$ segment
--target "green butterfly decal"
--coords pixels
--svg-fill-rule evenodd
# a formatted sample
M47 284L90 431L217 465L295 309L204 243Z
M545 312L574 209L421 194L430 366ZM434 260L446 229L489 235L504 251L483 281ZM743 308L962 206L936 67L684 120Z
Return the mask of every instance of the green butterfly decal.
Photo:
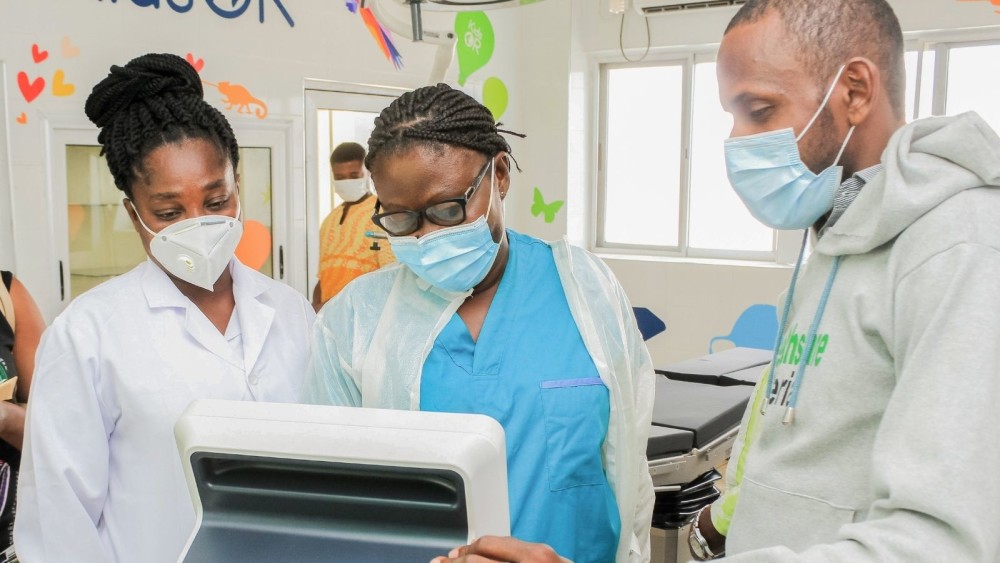
M542 195L538 187L534 187L533 198L533 202L531 208L531 214L536 217L543 213L545 223L553 223L556 214L561 209L565 202L561 200L553 201L549 203L545 202Z

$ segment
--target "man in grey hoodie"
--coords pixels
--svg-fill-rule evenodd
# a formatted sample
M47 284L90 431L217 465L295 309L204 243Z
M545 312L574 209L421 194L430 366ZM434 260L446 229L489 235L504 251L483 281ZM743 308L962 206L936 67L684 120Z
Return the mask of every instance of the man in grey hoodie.
M818 238L807 266L796 267L782 312L781 335L772 373L766 372L748 408L728 467L726 495L701 514L691 542L695 552L720 554L725 547L734 562L1000 561L1000 481L990 472L1000 465L996 436L1000 421L1000 138L974 113L905 123L903 41L898 20L886 0L748 0L730 23L719 49L718 64L721 103L735 117L732 138L726 142L727 167L734 188L757 218L775 228L810 228ZM505 538L486 538L438 561L556 562L559 557L547 547Z
M734 561L1000 561L1000 480L990 473L1000 462L995 436L1000 423L1000 138L976 113L905 123L903 45L899 23L886 0L748 0L731 22L720 47L718 69L721 102L735 120L726 148L727 166L732 185L756 217L775 228L811 228L817 238L808 265L795 269L782 312L780 346L746 413L727 473L728 494L700 515L689 541L701 557L726 551Z

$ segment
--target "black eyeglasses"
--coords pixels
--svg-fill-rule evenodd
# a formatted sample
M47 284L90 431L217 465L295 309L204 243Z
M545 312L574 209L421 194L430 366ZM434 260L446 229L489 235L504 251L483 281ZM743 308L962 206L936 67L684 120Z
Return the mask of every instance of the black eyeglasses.
M372 217L373 222L392 236L405 236L413 233L420 229L424 218L434 224L441 226L453 226L463 223L466 219L466 205L481 184L494 159L490 157L478 173L470 187L459 197L445 200L431 204L420 210L406 210L383 213L379 213L381 203L376 201L375 212Z

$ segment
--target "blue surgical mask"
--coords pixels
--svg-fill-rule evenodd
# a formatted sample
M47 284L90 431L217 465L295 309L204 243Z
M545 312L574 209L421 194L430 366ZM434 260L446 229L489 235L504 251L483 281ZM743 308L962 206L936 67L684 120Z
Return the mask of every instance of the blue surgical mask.
M728 177L734 189L754 217L769 227L787 230L808 228L832 208L836 191L841 182L842 170L838 163L854 131L854 125L849 131L834 162L817 176L801 160L798 143L809 130L827 104L843 70L841 66L820 107L797 138L791 128L754 135L727 139L724 144Z
M433 286L453 292L469 291L483 280L495 262L500 246L499 242L494 241L487 219L492 208L495 174L491 165L490 196L487 212L472 222L437 230L419 238L411 236L389 237L390 245L397 260L407 266L419 277Z

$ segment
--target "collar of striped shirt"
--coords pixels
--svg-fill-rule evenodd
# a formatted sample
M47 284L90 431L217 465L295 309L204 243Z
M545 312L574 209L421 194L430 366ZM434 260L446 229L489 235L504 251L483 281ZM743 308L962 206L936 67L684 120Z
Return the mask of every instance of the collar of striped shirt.
M820 236L835 224L859 194L863 187L873 178L882 171L884 167L881 162L877 164L859 171L854 174L842 183L836 191L832 210L828 219L820 231Z

